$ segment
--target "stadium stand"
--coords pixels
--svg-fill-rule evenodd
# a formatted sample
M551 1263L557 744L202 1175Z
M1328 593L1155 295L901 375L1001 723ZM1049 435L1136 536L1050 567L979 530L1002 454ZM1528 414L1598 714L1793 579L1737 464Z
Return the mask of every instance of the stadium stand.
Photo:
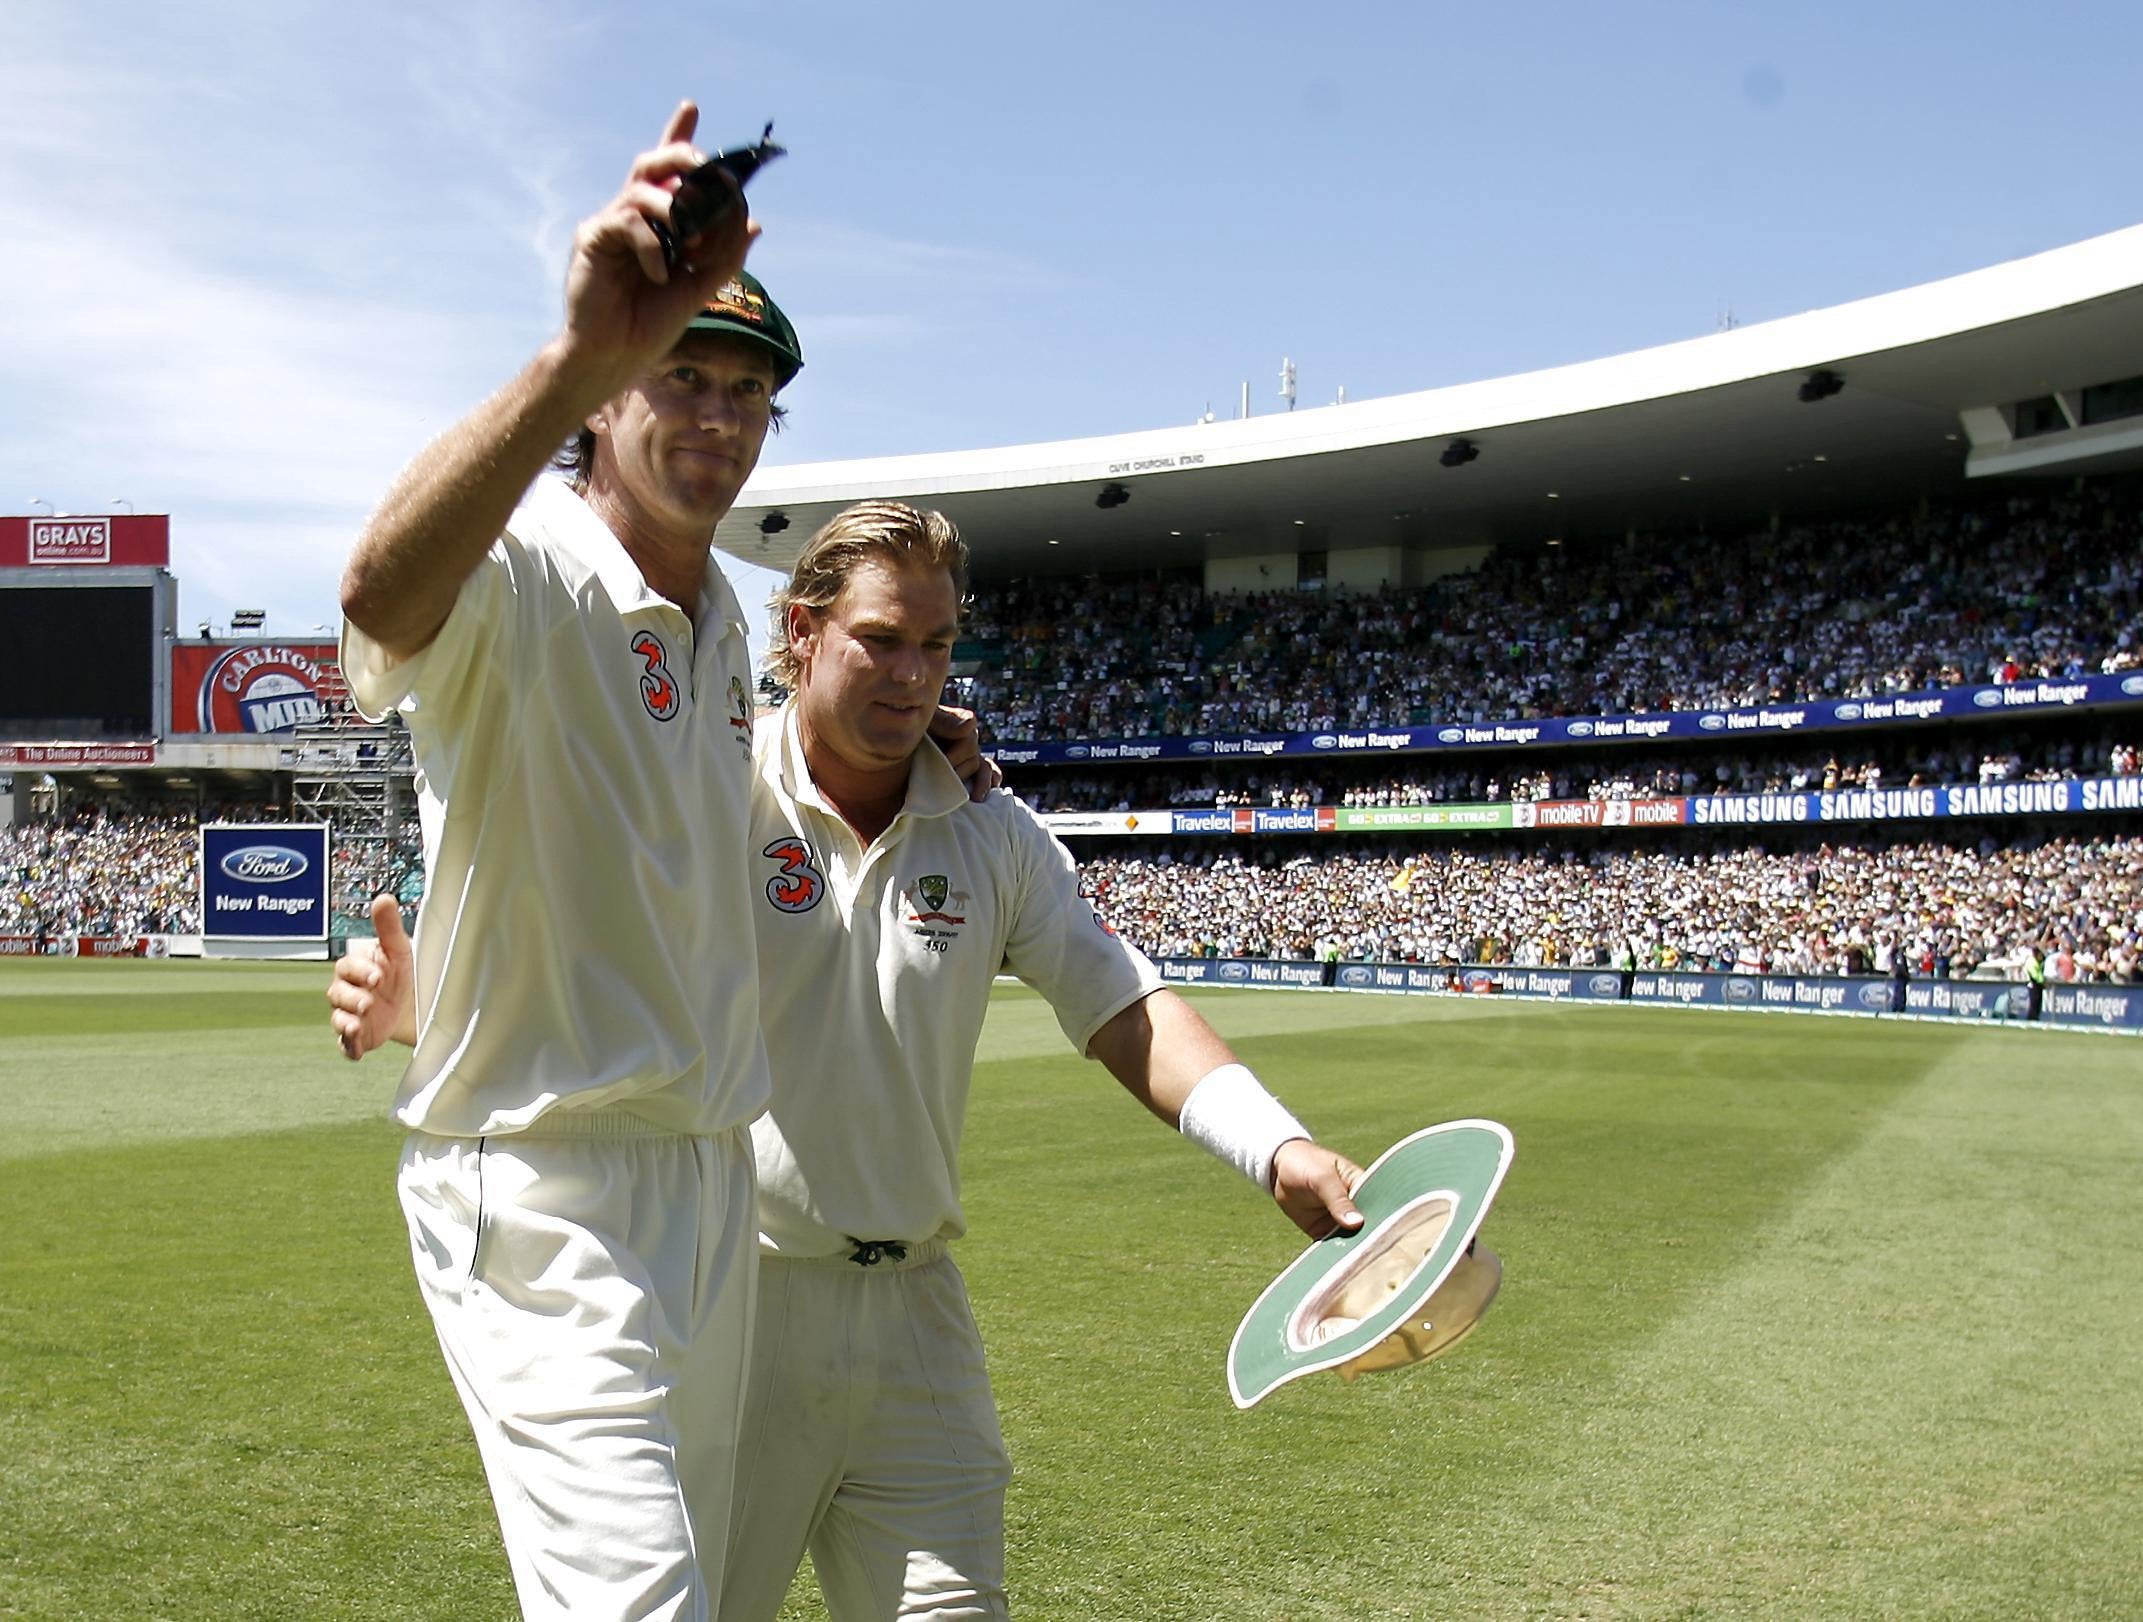
M266 823L293 820L286 807L257 803L220 803L198 808L152 810L119 801L76 801L58 815L0 827L0 935L190 935L200 932L199 826L204 822ZM411 904L421 895L421 854L414 832L395 844L341 839L334 847L332 906L344 918L362 921L372 895L389 889Z
M1007 776L1016 794L1045 812L1236 806L1395 806L1725 793L1751 793L2056 780L2137 774L2139 754L2134 738L2100 729L2059 728L1978 730L1922 741L1912 737L1860 740L1841 746L1755 752L1685 749L1670 753L1630 750L1588 755L1484 755L1395 767L1390 761L1330 761L1311 769L1290 763L1202 767L1194 773L1159 767L1124 769L1013 768Z
M1627 944L1640 966L1750 972L1889 975L1900 951L1913 977L1963 978L1977 971L2014 976L2035 945L2047 955L2052 979L2135 983L2143 936L2143 836L1945 842L1911 836L1696 843L1641 850L1474 841L1434 848L1388 841L1322 856L1276 844L1252 851L1178 845L1088 857L1082 865L1090 895L1111 926L1156 955L1448 964L1617 965Z
M0 828L0 873L7 880L0 894L0 935L72 935L193 934L200 930L199 821L280 821L279 813L261 805L223 805L201 815L190 810L149 811L78 802L55 816Z
M2002 682L2143 668L2143 497L2134 481L2095 481L2061 493L2010 493L1883 520L1838 520L1736 538L1640 537L1588 545L1498 547L1478 570L1422 587L1361 592L1208 595L1192 583L1087 577L1004 582L981 590L960 653L971 669L962 690L1000 738L1110 738L1648 712L1916 691L1967 682Z

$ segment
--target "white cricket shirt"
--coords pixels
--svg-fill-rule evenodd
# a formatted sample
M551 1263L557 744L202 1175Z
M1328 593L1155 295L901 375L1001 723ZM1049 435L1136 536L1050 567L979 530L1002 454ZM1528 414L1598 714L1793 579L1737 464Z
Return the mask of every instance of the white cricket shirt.
M809 780L792 704L758 724L752 915L760 951L761 1019L778 1083L769 1113L753 1125L763 1246L786 1255L845 1254L856 1240L955 1238L964 1231L957 1160L977 1044L995 975L1008 970L1043 994L1078 1052L1111 1017L1163 984L1148 958L1107 930L1081 894L1073 857L1022 802L1003 790L976 806L935 746L917 750L904 809L868 850Z
M764 1108L769 1086L757 1018L757 968L745 917L759 883L746 861L752 763L749 653L739 602L710 556L696 622L651 589L607 526L561 481L539 478L461 592L437 638L417 656L397 662L353 625L343 630L342 665L358 707L373 719L399 708L413 739L427 880L416 940L417 1043L393 1111L406 1126L451 1137L515 1132L552 1109L627 1106L654 1125L683 1133L712 1133L743 1125Z

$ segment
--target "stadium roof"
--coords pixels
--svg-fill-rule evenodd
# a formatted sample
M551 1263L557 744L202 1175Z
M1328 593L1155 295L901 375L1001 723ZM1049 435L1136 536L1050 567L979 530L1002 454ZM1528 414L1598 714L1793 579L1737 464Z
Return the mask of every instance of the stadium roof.
M2143 375L2143 226L1890 294L1619 356L1457 386L1279 414L1041 444L762 468L717 532L717 545L748 561L786 569L804 539L839 508L868 496L895 496L947 511L971 542L978 576L1142 568L1314 548L1431 547L1697 527L1739 533L1771 520L1953 493L1968 476L2097 472L2143 467L2143 416L2093 422L2082 392ZM1802 384L1825 370L1843 381L1836 393L1804 402ZM1479 450L1470 464L1442 466L1441 453L1458 438ZM1112 483L1129 499L1104 509L1095 498ZM775 513L788 521L770 535L760 525Z

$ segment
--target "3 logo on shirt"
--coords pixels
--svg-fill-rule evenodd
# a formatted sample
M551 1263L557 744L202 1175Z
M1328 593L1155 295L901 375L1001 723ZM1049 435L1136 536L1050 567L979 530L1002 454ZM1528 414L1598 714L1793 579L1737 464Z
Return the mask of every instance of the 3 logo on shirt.
M776 840L764 848L762 855L777 862L780 868L766 883L767 898L777 910L792 914L809 911L818 904L826 889L823 876L813 862L813 853L801 839L792 837Z
M931 874L918 878L902 893L910 908L906 921L912 934L921 939L927 951L945 953L966 921L965 910L972 900L971 892L954 889L947 875Z
M630 644L631 650L642 659L645 667L639 680L644 705L652 718L666 722L677 714L681 706L681 689L666 665L666 650L661 640L651 632L643 630L633 637Z

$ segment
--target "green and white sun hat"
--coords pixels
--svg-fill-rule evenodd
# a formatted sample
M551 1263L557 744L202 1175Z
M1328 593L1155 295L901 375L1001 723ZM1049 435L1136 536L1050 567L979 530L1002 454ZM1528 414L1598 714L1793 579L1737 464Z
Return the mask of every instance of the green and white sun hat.
M1349 1380L1361 1373L1406 1366L1443 1354L1471 1331L1498 1292L1501 1261L1475 1239L1514 1155L1514 1138L1499 1122L1470 1118L1427 1128L1394 1144L1367 1170L1352 1196L1364 1219L1360 1228L1315 1242L1270 1284L1240 1323L1227 1356L1230 1390L1237 1407L1246 1409L1289 1381L1329 1368Z

